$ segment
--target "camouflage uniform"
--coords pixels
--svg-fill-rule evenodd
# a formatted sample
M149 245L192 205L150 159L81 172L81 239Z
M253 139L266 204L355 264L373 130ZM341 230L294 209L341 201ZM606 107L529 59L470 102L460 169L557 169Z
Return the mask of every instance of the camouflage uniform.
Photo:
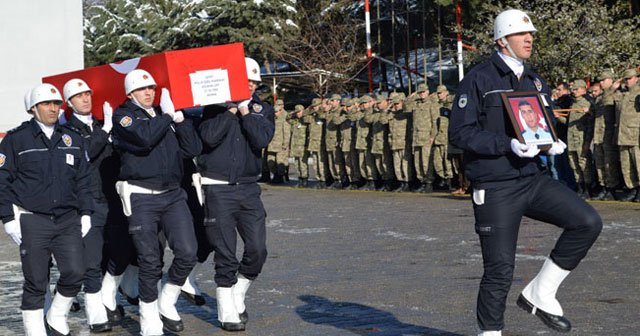
M372 141L371 150L376 170L379 176L385 181L385 186L381 189L388 192L391 188L390 184L393 178L393 175L391 170L393 165L391 151L387 140L389 131L388 127L390 116L389 107L387 106L381 109L379 104L383 104L388 101L387 97L381 94L377 99L378 104L374 110L373 122L371 127Z
M619 150L615 140L615 124L616 120L615 107L615 101L618 93L613 87L603 90L602 94L596 98L594 106L594 137L593 141L594 145L594 160L601 192L595 199L613 199L612 191L620 184L620 179ZM613 73L607 72L603 72L599 77L601 80L614 78Z
M356 131L356 124L360 116L354 102L350 99L344 99L342 104L344 109L344 114L342 114L338 120L342 120L339 127L339 133L340 145L343 161L343 171L347 178L349 183L357 181L358 176L357 169L354 169L355 153L354 143L353 139Z
M568 126L567 139L567 146L569 162L574 174L575 179L578 184L579 192L588 197L587 190L591 183L591 174L589 169L588 154L588 149L593 137L593 115L589 101L584 96L576 97L575 102L571 105L571 109L587 109L587 112L570 112L568 117L559 117L558 121ZM586 88L586 83L582 80L575 80L572 88Z
M360 98L360 109L362 116L357 122L356 141L355 148L357 152L358 170L359 168L360 177L367 183L361 188L364 190L371 190L375 188L374 181L377 177L377 173L374 166L371 154L371 142L370 127L373 121L373 108L368 106L373 100L370 96L364 96Z
M284 110L284 104L282 100L277 100L275 106L276 112L281 114L275 118L275 130L274 135L267 149L267 159L269 170L274 176L272 180L273 183L284 183L283 179L288 169L289 147L290 143L291 131L290 125L287 121L287 117L288 113Z
M293 157L299 176L299 180L298 187L306 187L309 174L308 167L309 152L307 150L307 124L300 118L293 114L288 116L287 120L291 126L290 156ZM304 107L301 105L296 105L293 113L304 112Z
M397 104L402 104L405 98L403 94L397 94L392 99L393 105L389 119L389 142L393 156L393 160L395 175L400 184L396 191L408 191L409 187L408 183L409 179L410 150L407 150L408 144L407 138L410 128L408 131L408 124L409 114L405 113L404 108Z
M437 103L437 97L429 96L429 92L426 84L420 84L416 93L418 96L410 103L405 106L405 112L413 114L413 122L412 145L415 171L417 179L422 185L419 190L428 192L432 190L433 174L433 168L430 164L432 159L431 155L431 151L435 135L437 131L437 120L439 116L439 107ZM418 95L425 94L424 99Z
M624 93L616 103L616 112L618 115L617 141L620 151L620 160L622 175L626 188L634 191L624 200L638 199L640 195L638 191L640 172L640 109L640 84L635 84L629 88L628 92ZM636 69L631 69L624 72L624 78L628 80L638 76Z
M343 174L342 166L344 161L342 156L341 149L339 146L339 138L338 138L340 126L345 119L341 114L341 108L338 106L326 112L325 135L325 146L327 154L327 165L334 181L334 183L330 186L333 188L341 188L341 178ZM331 97L330 101L340 101L341 97L335 94Z
M320 107L322 103L321 99L317 98L314 98L311 105L305 113L303 120L308 126L308 143L307 148L309 155L314 161L317 181L316 187L321 188L325 186L325 154L323 143L324 137L324 127L325 119L321 108L314 110L314 108Z
M450 182L453 177L453 168L452 163L447 154L448 148L448 128L453 96L448 96L444 102L440 101L438 103L439 116L436 123L436 134L434 138L434 143L432 148L433 162L434 170L439 177L444 180L446 185L450 188ZM437 93L448 91L445 86L438 86Z

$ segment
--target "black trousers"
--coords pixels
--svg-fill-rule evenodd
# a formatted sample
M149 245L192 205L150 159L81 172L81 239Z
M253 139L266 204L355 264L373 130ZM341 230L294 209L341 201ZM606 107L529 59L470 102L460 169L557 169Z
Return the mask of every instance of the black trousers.
M126 216L124 216L120 199L110 199L108 202L108 211L106 219L106 224L104 230L104 240L102 266L103 270L110 273L111 275L118 276L123 274L128 265L132 264L137 266L136 253L130 234L129 236L128 222Z
M129 223L129 231L136 249L139 269L139 296L141 300L148 303L156 300L158 296L157 282L161 279L163 265L158 235L161 231L166 238L169 246L173 252L174 258L168 272L168 282L177 285L182 286L196 263L196 255L197 245L193 227L193 221L186 202L186 194L183 189L179 188L157 195L143 194L131 194L132 214L128 219Z
M267 255L266 242L266 227L265 222L266 214L260 198L262 188L256 183L248 184L224 185L205 185L205 218L204 223L208 239L213 246L215 252L214 256L215 268L216 273L214 279L217 285L221 287L232 287L237 281L237 273L240 273L248 279L253 280L259 275L266 260ZM237 235L238 233L245 244L242 260L238 261L236 257Z
M478 206L474 200L475 230L479 236L482 249L484 272L480 285L477 304L477 320L481 330L502 330L504 326L504 314L507 295L511 285L515 261L516 246L520 223L523 216L555 225L564 229L550 255L555 264L566 270L573 270L585 256L602 229L602 220L596 211L573 191L547 175L541 173L537 175L518 179L507 185L485 190L484 204Z
M80 290L84 273L83 246L80 225L80 217L76 214L70 214L60 219L55 219L48 216L33 214L23 214L20 218L22 237L20 251L24 280L21 310L28 310L43 309L45 292L49 283L49 266L51 255L55 258L60 274L56 289L58 293L66 297L75 297Z
M85 272L83 281L85 293L96 293L101 290L102 274L102 256L104 241L104 228L106 221L108 211L108 207L106 203L96 201L94 204L94 211L91 217L91 222L92 226L89 232L83 238L84 256Z

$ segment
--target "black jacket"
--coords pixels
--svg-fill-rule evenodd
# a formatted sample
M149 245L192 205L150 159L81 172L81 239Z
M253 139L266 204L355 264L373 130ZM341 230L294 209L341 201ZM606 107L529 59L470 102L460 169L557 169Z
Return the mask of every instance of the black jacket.
M90 187L91 173L83 138L73 130L65 126L56 125L50 141L33 118L9 132L0 145L0 218L5 223L14 219L12 203L32 212L57 217L78 213L82 215L90 215L93 210L93 202Z
M273 120L273 108L254 95L249 105L250 114L243 116L229 112L226 107L215 105L205 107L202 121L199 127L200 135L204 144L203 153L198 158L198 169L202 175L209 178L228 182L231 184L256 182L261 175L261 157L262 149L266 148L274 135L275 127Z
M464 150L465 169L466 175L474 188L482 189L520 177L534 175L542 169L538 157L530 158L521 158L512 153L510 145L511 139L516 138L516 134L501 97L502 92L533 91L539 92L547 104L547 115L553 115L549 88L543 80L526 65L520 80L495 52L489 60L473 68L460 84L454 101L450 119L449 138L453 145Z
M185 119L182 123L174 124L170 116L162 114L159 108L155 108L156 116L152 117L143 109L134 104L130 99L118 107L114 113L112 135L114 146L121 152L121 165L119 178L132 184L151 189L159 190L179 188L183 173L183 158L193 158L201 152L202 145L190 119Z

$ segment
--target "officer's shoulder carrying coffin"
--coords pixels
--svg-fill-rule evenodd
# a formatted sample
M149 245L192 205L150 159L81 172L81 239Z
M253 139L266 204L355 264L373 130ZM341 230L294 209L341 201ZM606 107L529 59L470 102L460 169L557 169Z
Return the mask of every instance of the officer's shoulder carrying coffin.
M123 61L45 77L42 79L43 83L49 83L61 89L67 81L74 78L83 79L93 91L93 107L92 114L99 119L103 119L102 106L103 102L107 101L115 108L126 100L124 81L126 74L135 69L143 69L149 72L154 78L157 84L155 105L159 103L160 94L159 90L165 87L169 89L176 110L185 108L243 100L250 98L250 94L244 58L244 49L242 43L231 44L164 52Z

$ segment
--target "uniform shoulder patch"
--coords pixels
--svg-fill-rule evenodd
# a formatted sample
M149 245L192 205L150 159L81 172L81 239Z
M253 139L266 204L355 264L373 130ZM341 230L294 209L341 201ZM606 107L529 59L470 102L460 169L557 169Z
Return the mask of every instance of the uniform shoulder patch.
M540 79L539 78L535 78L534 80L534 84L536 88L539 92L542 91L542 83Z
M458 107L461 108L465 108L467 104L468 98L467 99L467 94L461 94L458 100Z
M70 136L67 134L63 134L62 137L62 139L64 143L67 147L70 147L72 144L73 143L72 140L71 136Z
M121 126L126 128L127 127L131 126L133 122L132 118L128 116L125 116L119 120L121 121L119 122Z
M0 153L0 167L3 167L6 161L6 155L5 155L2 153Z
M255 113L259 113L262 112L263 108L264 107L260 104L254 104L253 103L252 108Z

